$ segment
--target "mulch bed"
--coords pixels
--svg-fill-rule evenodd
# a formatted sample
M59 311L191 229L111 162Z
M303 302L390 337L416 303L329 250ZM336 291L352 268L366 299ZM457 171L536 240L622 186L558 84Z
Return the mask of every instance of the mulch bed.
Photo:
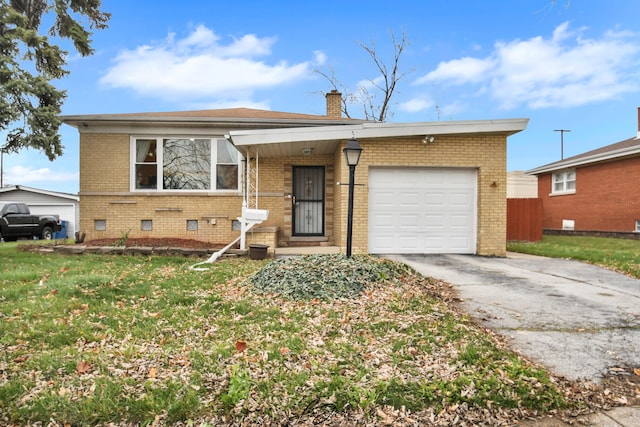
M210 249L217 250L223 248L226 244L206 242L192 239L172 238L128 238L125 243L124 247L174 247L188 249ZM83 242L82 245L91 246L114 246L118 243L120 239L114 238L106 238L104 239L96 239Z

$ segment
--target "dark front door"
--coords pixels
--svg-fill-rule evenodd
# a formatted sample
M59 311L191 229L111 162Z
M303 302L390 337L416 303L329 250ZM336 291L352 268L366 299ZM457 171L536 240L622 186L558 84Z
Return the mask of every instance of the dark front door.
M324 181L325 169L321 166L307 166L303 167L293 166L293 195L292 199L293 207L293 235L298 236L324 236L325 183Z

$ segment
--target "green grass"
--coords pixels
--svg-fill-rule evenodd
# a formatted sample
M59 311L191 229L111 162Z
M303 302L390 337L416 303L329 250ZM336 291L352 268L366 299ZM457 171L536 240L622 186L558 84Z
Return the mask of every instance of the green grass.
M406 267L361 256L354 261L374 272L363 282L361 294L351 293L347 261L335 258L300 260L301 276L287 276L292 286L308 280L316 267L328 263L341 272L331 278L330 288L306 290L321 298L289 298L266 292L264 276L252 276L267 264L271 275L277 262L227 259L214 263L206 273L188 270L194 260L186 258L96 255L68 256L17 251L15 244L0 244L0 423L21 425L54 423L76 425L206 423L279 421L320 414L361 412L374 421L381 407L419 412L468 405L468 411L547 411L572 405L545 371L518 357L447 305L424 292L435 284ZM259 290L250 284L249 277L261 277ZM337 276L347 281L340 286ZM333 291L342 297L330 298Z
M640 240L577 236L560 236L544 235L542 242L510 242L506 248L510 251L557 258L574 259L605 267L640 279Z

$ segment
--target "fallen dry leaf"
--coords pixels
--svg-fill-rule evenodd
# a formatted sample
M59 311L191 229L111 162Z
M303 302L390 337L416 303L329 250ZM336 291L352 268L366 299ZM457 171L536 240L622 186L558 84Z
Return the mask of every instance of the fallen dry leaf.
M244 341L238 341L240 340L236 341L234 345L235 345L236 350L241 353L244 352L247 346L247 343Z
M21 363L27 360L30 357L27 355L23 355L16 357L14 360L15 363Z
M153 379L157 378L157 368L152 366L152 367L149 368L147 376L149 376L147 377Z
M87 362L84 360L82 360L77 363L76 370L78 374L84 374L90 371L91 369L91 365Z

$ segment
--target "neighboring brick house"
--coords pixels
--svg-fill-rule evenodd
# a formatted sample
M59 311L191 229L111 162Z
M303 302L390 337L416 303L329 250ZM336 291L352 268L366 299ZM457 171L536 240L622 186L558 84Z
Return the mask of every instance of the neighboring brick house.
M542 200L543 226L544 230L570 230L596 232L640 232L640 199L635 192L640 186L640 107L638 113L638 136L634 137L562 160L527 171L538 178L538 197Z
M276 246L320 244L345 246L349 171L342 151L349 139L356 138L364 150L355 173L355 203L353 227L353 253L471 253L483 255L504 255L506 251L506 137L527 128L528 119L411 123L374 123L340 117L340 93L327 93L327 116L318 116L247 109L214 110L186 112L64 116L62 121L80 130L80 181L81 231L87 232L87 240L105 237L179 237L218 243L229 243L239 236L237 218L241 215L243 202L249 207L269 210L269 218L247 235L248 242L268 243L272 251Z

